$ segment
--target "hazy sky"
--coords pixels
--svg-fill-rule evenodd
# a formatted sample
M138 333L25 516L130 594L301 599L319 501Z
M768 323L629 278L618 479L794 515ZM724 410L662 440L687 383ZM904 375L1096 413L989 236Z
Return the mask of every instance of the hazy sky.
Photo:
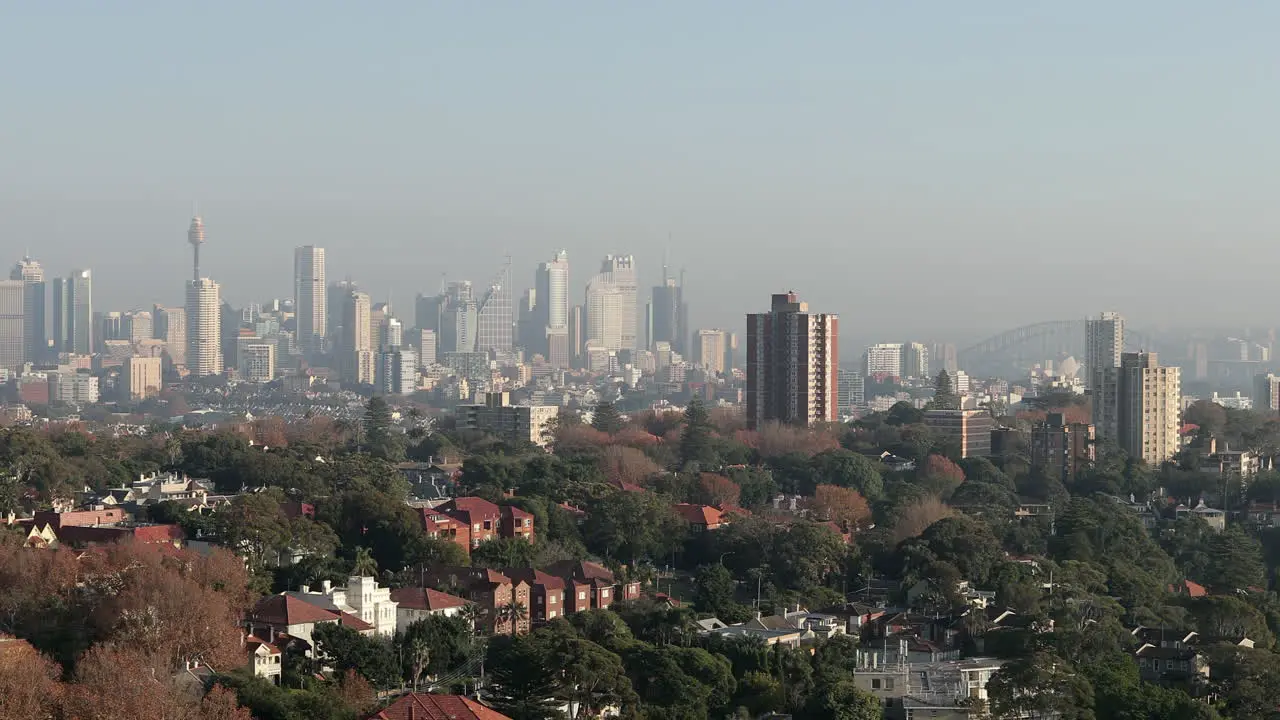
M1280 252L1277 196L1280 161L1280 3L1128 2L506 2L21 2L0 0L0 238L9 258L28 248L53 273L91 266L100 309L179 300L191 259L184 237L194 199L209 227L203 265L233 303L289 294L293 246L310 243L328 248L330 277L352 276L379 295L391 289L408 311L414 292L437 287L441 274L483 282L510 252L518 286L531 285L534 264L562 246L570 251L576 295L605 252L633 252L651 285L668 242L673 265L686 267L694 325L742 325L741 313L766 307L769 293L793 287L817 309L840 312L845 334L919 336L944 328L999 328L1115 308L1138 324L1201 323L1237 312L1240 322L1268 323Z

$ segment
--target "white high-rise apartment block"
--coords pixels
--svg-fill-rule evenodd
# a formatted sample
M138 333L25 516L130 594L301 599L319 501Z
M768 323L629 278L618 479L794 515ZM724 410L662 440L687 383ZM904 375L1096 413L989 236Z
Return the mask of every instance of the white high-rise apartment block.
M344 303L343 331L344 381L359 384L373 384L375 375L372 330L371 324L372 310L371 300L368 294L360 291L352 291Z
M238 369L244 381L254 383L267 383L274 380L276 371L276 359L277 343L260 338L245 338L237 343Z
M24 323L24 354L26 362L34 362L46 356L46 288L43 268L40 263L28 256L19 261L12 270L10 279L24 282L24 299L23 303Z
M122 400L143 400L159 393L163 387L162 374L162 361L160 357L131 356L121 364L120 393Z
M861 373L853 370L840 369L837 376L838 390L838 403L840 412L847 413L865 404L865 380Z
M593 277L587 285L585 309L587 325L584 342L604 350L637 350L637 279L635 262L633 256L620 256L608 255L603 261L600 273Z
M724 373L726 369L726 358L728 353L729 335L728 331L719 329L699 329L696 334L694 349L696 353L697 364L706 371L718 374Z
M219 375L223 370L223 361L221 347L221 309L220 286L210 278L187 281L186 314L186 333L187 337L186 364L191 374L196 377Z
M1265 413L1280 411L1280 376L1270 373L1255 375L1254 382L1254 388L1252 398L1252 408Z
M1086 368L1087 386L1092 398L1092 418L1098 438L1116 441L1119 432L1116 400L1118 375L1109 371L1120 367L1124 344L1124 319L1116 312L1103 312L1096 318L1089 318L1086 324Z
M838 316L833 314L809 313L807 304L800 301L795 292L772 295L770 312L747 314L747 354L746 411L748 427L755 430L768 422L805 426L838 420Z
M930 368L928 347L922 343L913 342L904 345L903 362L903 375L912 378L930 378Z
M295 308L297 327L297 343L306 350L316 352L323 351L327 325L327 291L324 248L307 245L295 249L294 277L295 289Z
M1104 404L1111 404L1115 408L1116 424L1115 442L1132 458L1144 460L1148 465L1156 466L1173 458L1178 452L1180 445L1179 433L1181 402L1180 367L1160 367L1156 353L1122 353L1120 368L1107 368L1102 382L1104 389L1114 388L1114 394L1103 397Z
M865 356L865 376L886 375L897 377L903 376L903 363L904 347L902 343L882 343L868 347Z

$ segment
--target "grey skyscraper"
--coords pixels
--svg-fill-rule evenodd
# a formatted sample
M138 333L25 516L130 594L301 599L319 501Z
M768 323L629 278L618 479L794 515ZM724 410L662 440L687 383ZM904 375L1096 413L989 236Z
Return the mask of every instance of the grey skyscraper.
M415 326L421 330L430 330L439 333L443 325L443 317L448 304L448 296L443 293L428 295L420 293L415 297L415 314L414 318Z
M678 284L675 279L667 276L667 270L665 266L663 284L652 288L649 349L657 342L668 342L673 350L685 356L689 340L688 317L683 296L683 283Z
M477 330L475 350L479 352L497 351L502 352L510 352L513 348L514 316L514 304L511 288L510 267L508 263L490 283L488 287L477 303Z
M331 343L340 343L343 336L342 332L344 317L344 308L346 300L350 293L358 290L357 284L350 280L343 280L328 284L326 291L326 336Z
M443 353L456 352L474 352L476 348L478 306L472 294L472 287L470 281L449 282L445 295L445 304L439 336L440 343L439 352Z
M23 307L24 319L23 342L24 359L29 362L42 361L46 354L46 287L43 268L37 261L28 256L19 261L12 270L10 279L24 282L24 296Z
M295 307L297 326L297 342L305 350L318 353L323 351L327 327L326 321L328 308L326 301L325 252L323 248L308 245L296 248L294 269Z
M1124 319L1116 312L1104 312L1097 318L1087 320L1087 332L1086 369L1091 400L1093 422L1100 438L1115 441L1119 430L1117 374L1110 371L1120 367L1124 345Z
M87 355L92 353L94 345L92 290L92 278L90 270L74 270L67 280L67 303L69 322L66 351L76 354Z

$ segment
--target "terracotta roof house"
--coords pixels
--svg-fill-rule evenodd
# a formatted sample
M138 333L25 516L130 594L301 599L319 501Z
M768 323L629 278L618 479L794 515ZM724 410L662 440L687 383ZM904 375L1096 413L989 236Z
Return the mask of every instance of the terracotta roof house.
M410 624L431 615L439 615L449 617L458 615L466 605L472 604L469 600L430 588L400 588L391 591L391 599L396 601L397 631L404 632Z
M673 510L687 522L693 531L706 531L718 529L725 523L724 513L719 509L713 506L684 503L680 503L673 506Z
M497 538L520 538L531 541L534 537L534 519L532 514L512 506L500 506L478 497L462 497L452 499L434 508L424 508L420 509L424 530L433 536L452 540L468 551L485 541Z
M268 680L275 684L279 685L282 669L282 652L278 647L264 640L253 635L248 635L243 642L254 675Z
M487 707L472 699L457 695L439 695L419 693L410 693L401 697L385 709L368 716L364 720L512 720L509 717Z
M480 624L491 633L503 634L512 632L512 621L500 619L498 610L512 603L530 609L530 587L525 581L510 578L495 570L460 566L438 566L425 571L424 582L475 603L481 612ZM529 631L530 621L528 616L516 623L515 631L521 633Z
M277 637L283 634L304 642L310 647L313 628L319 624L341 622L341 617L339 613L322 608L286 594L268 596L259 601L249 613L246 624L251 635L262 639L269 643L275 644Z

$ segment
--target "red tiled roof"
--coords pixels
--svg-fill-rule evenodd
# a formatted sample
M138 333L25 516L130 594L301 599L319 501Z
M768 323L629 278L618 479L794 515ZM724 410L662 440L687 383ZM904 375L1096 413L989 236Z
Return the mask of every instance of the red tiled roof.
M673 506L674 511L692 525L697 525L710 527L720 525L723 520L723 513L718 509L712 506L679 503Z
M471 603L463 598L429 588L401 588L391 590L390 596L393 601L397 602L399 607L416 610L435 611L467 605Z
M255 652L260 647L266 648L270 654L280 654L281 651L274 645L253 635L248 635L245 639L245 645L247 650L251 653Z
M565 586L564 580L560 577L538 570L530 568L504 568L502 573L514 581L521 580L530 585L543 585L548 588L563 590Z
M373 630L375 626L350 613L342 612L340 614L339 623L343 626L359 632L363 632Z
M291 596L281 594L268 597L259 601L250 614L250 620L272 625L283 626L333 621L340 619L337 614L323 609Z
M582 582L593 581L602 581L609 585L614 584L615 580L614 574L604 566L588 561L581 561L563 560L544 567L544 572L562 578L571 578Z
M482 498L476 497L461 497L453 499L437 508L446 511L453 511L468 517L467 522L473 522L478 518L500 518L501 512L498 506Z
M381 711L367 717L367 720L512 720L509 717L482 705L472 699L456 695L438 695L418 693L409 693Z

